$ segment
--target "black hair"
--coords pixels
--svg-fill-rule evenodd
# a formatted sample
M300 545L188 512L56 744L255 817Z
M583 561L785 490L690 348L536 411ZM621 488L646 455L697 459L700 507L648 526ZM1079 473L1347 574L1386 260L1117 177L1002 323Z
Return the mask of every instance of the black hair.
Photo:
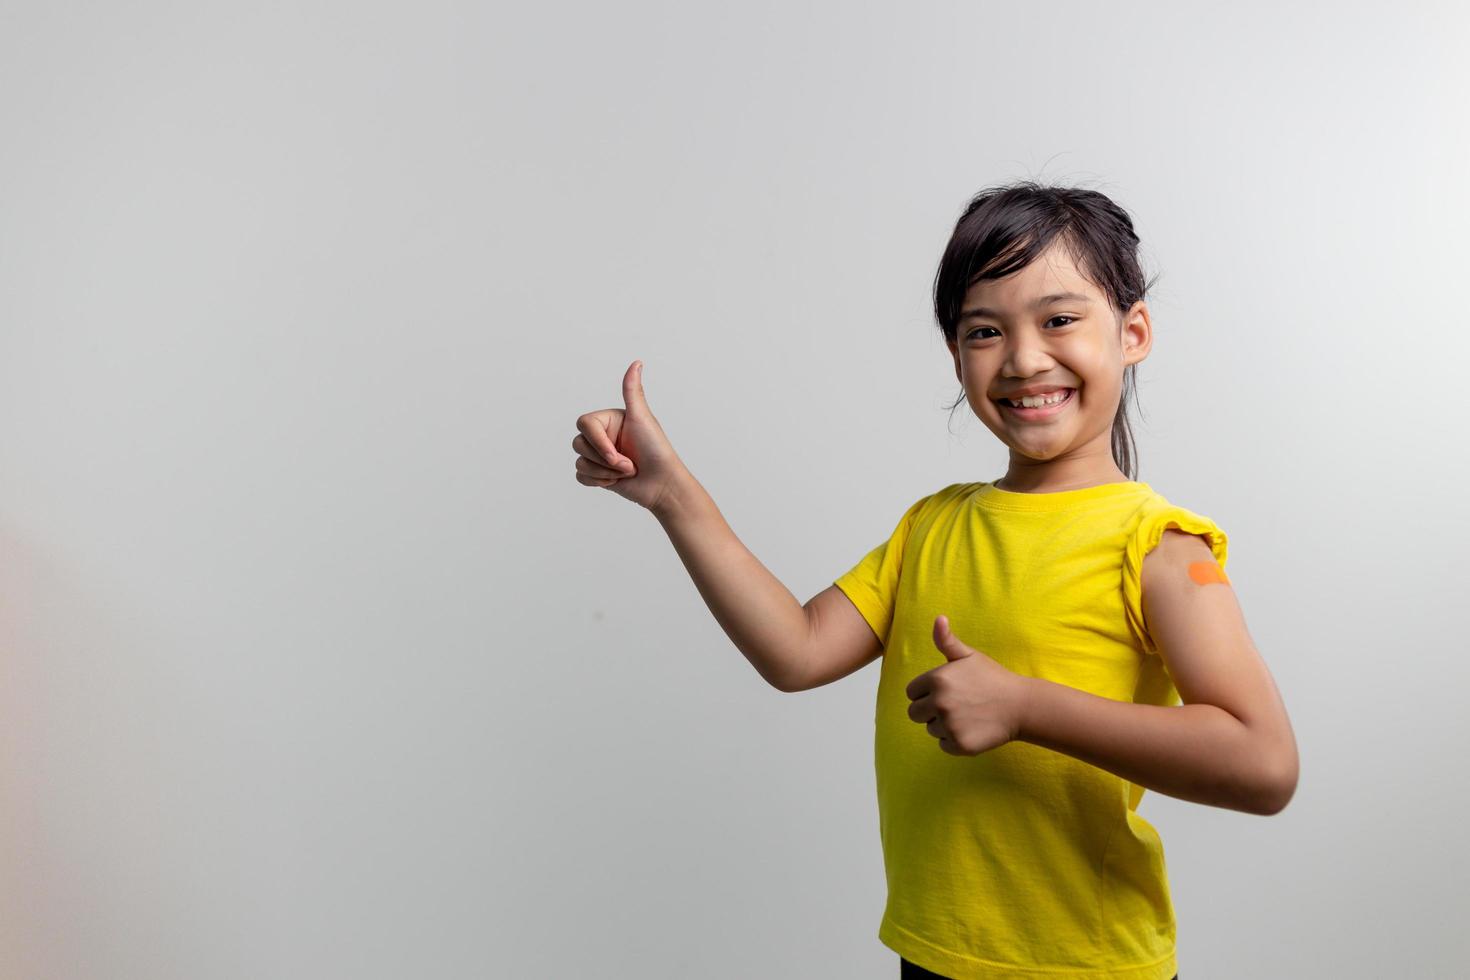
M1114 308L1117 322L1154 284L1146 281L1137 255L1139 243L1130 215L1103 193L1078 187L1044 186L1030 179L983 189L965 206L941 259L934 283L934 305L937 324L947 341L955 342L963 300L970 286L977 281L1003 278L1026 267L1058 239L1074 257L1080 272L1100 288ZM1113 461L1132 480L1136 480L1136 450L1126 403L1131 392L1137 405L1134 364L1124 369L1122 393L1111 433ZM950 412L967 398L963 388Z

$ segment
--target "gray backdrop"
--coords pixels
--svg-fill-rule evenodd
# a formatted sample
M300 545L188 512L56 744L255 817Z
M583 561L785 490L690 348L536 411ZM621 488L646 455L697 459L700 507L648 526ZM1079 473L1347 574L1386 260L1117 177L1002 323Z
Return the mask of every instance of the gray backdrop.
M959 390L928 304L934 269L960 207L983 185L1025 177L1102 189L1132 211L1145 244L1156 342L1141 370L1140 479L1227 529L1233 582L1292 716L1303 760L1296 799L1272 819L1146 795L1142 810L1165 839L1185 978L1448 976L1467 967L1465 805L1465 396L1470 143L1464 123L1470 17L1463 5L899 4L174 4L0 5L0 974L7 978L897 977L897 957L875 939L885 897L871 759L875 665L817 692L784 696L764 684L710 616L657 523L632 503L575 482L570 442L580 413L621 404L621 372L641 357L650 407L745 543L804 602L886 536L909 502L950 482L1001 476L1005 450L975 418L941 408Z

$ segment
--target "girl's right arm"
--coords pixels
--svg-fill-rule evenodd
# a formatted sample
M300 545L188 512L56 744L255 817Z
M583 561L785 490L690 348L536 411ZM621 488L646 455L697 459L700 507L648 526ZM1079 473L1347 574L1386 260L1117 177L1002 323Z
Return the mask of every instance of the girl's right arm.
M731 530L708 493L690 474L685 482L677 486L655 513L711 611L732 641L770 684L783 692L795 693L826 685L848 675L880 656L884 649L870 626L846 594L832 584L802 606L782 583L749 551Z
M641 383L641 361L633 362L622 381L626 409L605 409L578 418L576 477L582 485L604 487L647 508L664 528L704 601L726 634L766 682L781 691L805 690L849 673L882 651L875 636L847 598L829 588L807 605L826 608L821 638L817 637L817 619L744 545L729 526L710 495L683 464L648 407Z
M653 512L668 536L705 603L732 642L766 681L780 691L794 691L810 633L810 621L804 607L737 537L704 487L686 469Z

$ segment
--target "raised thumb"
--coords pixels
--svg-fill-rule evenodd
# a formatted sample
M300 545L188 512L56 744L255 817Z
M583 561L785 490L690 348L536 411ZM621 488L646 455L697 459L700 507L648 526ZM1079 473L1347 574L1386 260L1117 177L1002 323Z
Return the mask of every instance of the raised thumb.
M623 380L623 393L626 409L629 413L649 414L649 410L642 385L642 360L636 360L628 369Z
M937 647L945 656L948 662L971 656L973 652L954 636L950 630L948 617L941 615L936 618L934 630L934 640Z

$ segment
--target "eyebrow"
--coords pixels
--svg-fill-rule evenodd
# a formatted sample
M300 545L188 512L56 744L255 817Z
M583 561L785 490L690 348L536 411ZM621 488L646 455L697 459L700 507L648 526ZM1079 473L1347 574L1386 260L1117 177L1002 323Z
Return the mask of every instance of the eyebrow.
M1072 301L1087 304L1092 301L1088 296L1074 292L1064 292L1047 295L1039 298L1032 305L1033 309L1040 308L1059 301ZM1000 318L1000 314L990 308L978 307L962 314L960 320L963 322L970 319L983 317Z

